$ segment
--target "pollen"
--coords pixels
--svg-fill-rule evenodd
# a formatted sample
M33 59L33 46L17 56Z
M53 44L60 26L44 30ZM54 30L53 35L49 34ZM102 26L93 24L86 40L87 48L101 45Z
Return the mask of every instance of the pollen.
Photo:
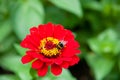
M47 57L52 57L56 56L60 54L60 50L56 47L60 41L59 40L52 37L48 37L43 39L40 41L40 47L39 45L40 53Z

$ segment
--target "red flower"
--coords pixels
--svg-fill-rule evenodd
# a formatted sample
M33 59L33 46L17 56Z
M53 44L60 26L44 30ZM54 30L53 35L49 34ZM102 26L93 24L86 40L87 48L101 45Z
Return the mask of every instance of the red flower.
M23 58L21 59L23 64L27 63L32 61L32 68L36 69L38 73L39 76L45 76L48 70L48 66L51 66L51 71L54 75L58 75L62 72L62 68L68 68L68 67L73 65L79 62L79 58L76 54L80 53L80 50L78 50L79 46L78 42L74 40L74 37L71 31L68 30L63 28L63 26L58 24L59 25L55 25L51 23L47 23L49 24L39 25L38 28L34 27L30 29L30 34L26 36L26 38L21 42L21 46L25 48L28 48L28 52L27 50L25 56L21 57Z

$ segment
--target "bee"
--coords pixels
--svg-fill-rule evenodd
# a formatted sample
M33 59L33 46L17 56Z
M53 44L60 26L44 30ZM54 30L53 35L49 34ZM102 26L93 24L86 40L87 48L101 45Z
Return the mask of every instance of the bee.
M65 41L62 41L58 43L56 47L58 50L59 50L63 49L66 43Z
M62 42L59 42L57 46L56 46L58 50L61 50L64 46Z

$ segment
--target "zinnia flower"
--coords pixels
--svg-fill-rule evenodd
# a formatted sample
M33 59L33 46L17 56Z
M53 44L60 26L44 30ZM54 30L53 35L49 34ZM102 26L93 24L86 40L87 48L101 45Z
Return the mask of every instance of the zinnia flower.
M80 53L80 50L78 50L79 46L78 42L76 40L75 42L74 36L70 30L64 29L64 27L63 26L58 24L56 25L51 23L47 23L47 24L40 25L37 27L32 27L30 30L30 34L27 35L25 39L21 42L21 46L25 48L28 48L25 55L23 56L21 60L23 64L27 63L32 62L32 68L37 70L39 76L45 76L48 71L48 67L50 66L50 69L53 74L57 76L57 75L61 74L62 70L62 68L68 68L68 67L73 65L77 63L78 63L79 59L80 58L76 55Z

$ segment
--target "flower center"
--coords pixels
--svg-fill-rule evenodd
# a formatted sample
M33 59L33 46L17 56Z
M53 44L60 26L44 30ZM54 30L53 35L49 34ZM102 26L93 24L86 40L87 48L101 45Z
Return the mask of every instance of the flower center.
M40 54L41 52L44 56L49 57L55 57L61 53L61 49L60 49L57 47L60 42L59 40L52 37L48 37L43 39L40 41L40 47L39 45L40 50Z
M54 45L52 41L48 41L47 43L46 41L45 48L48 50L52 49L56 47L55 43Z

